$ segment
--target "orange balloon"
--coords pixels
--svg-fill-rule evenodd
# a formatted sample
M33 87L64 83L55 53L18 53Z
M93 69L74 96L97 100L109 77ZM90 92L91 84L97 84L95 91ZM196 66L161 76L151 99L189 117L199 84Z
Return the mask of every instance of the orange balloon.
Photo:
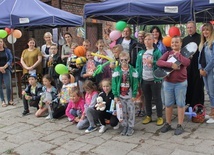
M74 50L74 54L79 57L83 56L84 58L86 54L86 48L85 50L84 46L77 46Z
M172 38L169 36L165 36L162 41L163 43L166 47L170 47L171 46L171 42Z
M20 38L22 36L22 32L19 30L15 30L12 32L14 37L16 38Z

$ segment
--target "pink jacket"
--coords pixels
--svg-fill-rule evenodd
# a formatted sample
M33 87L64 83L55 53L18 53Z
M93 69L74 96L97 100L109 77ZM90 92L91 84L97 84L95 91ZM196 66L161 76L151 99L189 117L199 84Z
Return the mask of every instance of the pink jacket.
M83 113L82 114L84 113L84 106L85 102L83 98L80 98L78 102L76 103L75 103L71 101L69 103L66 109L66 116L70 118L72 120L76 119L75 118L75 115L74 117L71 113L70 115L70 110L72 109L79 110Z

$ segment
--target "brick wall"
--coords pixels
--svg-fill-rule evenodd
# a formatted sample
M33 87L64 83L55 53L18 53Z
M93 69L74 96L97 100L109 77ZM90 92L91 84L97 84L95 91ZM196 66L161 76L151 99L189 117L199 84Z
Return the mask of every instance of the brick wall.
M27 43L29 38L34 37L37 41L37 45L40 46L44 44L43 36L45 32L52 32L52 29L46 28L48 29L37 29L21 28L22 34L23 34L21 38L17 39L16 43L14 45L14 51L16 56L20 57L23 50L27 47ZM41 0L44 2L57 8L61 8L63 10L79 15L83 16L83 8L85 3L94 2L96 1L76 0ZM102 38L102 24L98 21L95 22L89 19L86 21L89 23L87 29L87 39L91 40L92 47L91 48L93 51L95 48L95 44L97 40ZM65 27L63 28L58 28L59 33L69 32L73 35L74 41L81 45L84 39L79 37L77 37L77 28ZM6 43L8 47L12 50L12 46L5 40ZM58 48L61 49L61 47Z

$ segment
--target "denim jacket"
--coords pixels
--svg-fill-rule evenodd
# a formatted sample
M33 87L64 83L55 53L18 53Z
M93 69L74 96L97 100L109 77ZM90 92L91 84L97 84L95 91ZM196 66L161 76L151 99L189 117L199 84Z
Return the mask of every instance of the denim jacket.
M10 49L6 48L5 49L6 54L7 58L7 61L8 69L12 70L12 65L13 57Z
M210 71L214 71L214 43L213 41L212 46L210 49L206 43L204 45L204 50L206 62L206 67L203 69L207 72L205 73L209 73ZM198 60L200 60L201 56L201 51L200 51ZM200 63L199 64L198 68L201 69L202 69L202 67Z

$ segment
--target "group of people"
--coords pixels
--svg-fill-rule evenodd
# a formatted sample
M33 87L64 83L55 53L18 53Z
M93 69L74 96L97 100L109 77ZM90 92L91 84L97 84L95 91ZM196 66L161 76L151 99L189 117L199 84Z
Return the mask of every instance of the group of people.
M44 37L46 44L42 46L42 53L37 49L35 40L31 38L28 43L28 48L24 50L21 57L21 61L23 68L23 74L29 73L28 80L29 84L23 92L23 103L24 107L23 116L29 114L29 105L37 108L36 117L47 115L46 119L59 118L65 115L72 124L76 124L78 129L86 129L85 132L88 133L97 130L97 123L101 125L99 130L100 134L106 131L108 122L114 129L118 129L121 124L122 128L121 135L131 136L134 132L136 99L140 91L141 100L139 107L140 111L144 111L146 115L142 122L144 124L152 123L152 105L155 104L157 114L156 125L161 126L160 132L164 133L172 130L171 123L174 105L177 104L178 122L174 134L179 135L184 132L183 123L185 110L185 105L188 104L193 107L197 104L204 104L204 84L210 99L211 107L211 111L208 117L207 123L214 123L214 88L213 84L214 58L214 33L213 26L209 23L203 24L201 35L196 32L196 26L195 22L191 21L187 23L187 31L188 35L182 40L180 36L172 36L171 47L165 47L162 41L162 35L160 29L156 26L152 27L150 32L139 31L138 36L138 41L130 37L132 33L130 27L124 28L122 37L118 39L115 46L111 49L107 48L106 43L102 40L98 40L96 45L97 49L96 55L89 50L90 43L87 39L82 43L86 50L86 62L77 60L75 64L68 63L68 59L73 53L73 51L78 45L72 42L72 37L68 32L64 35L66 42L62 47L61 55L57 52L57 46L52 40L52 36L50 32L45 33ZM0 61L0 81L4 80L6 86L9 104L13 104L10 97L10 84L5 80L9 75L12 60L12 56L4 47L0 39L0 59L5 61ZM199 45L198 50L191 59L185 57L180 53L182 48L190 42L194 42ZM154 71L159 67L164 67L171 68L175 70L164 79L154 77ZM63 63L72 69L70 74L63 74L59 76L54 69L58 63ZM105 106L105 110L96 110L97 105L99 96ZM166 61L173 56L182 64L180 65ZM119 118L119 113L116 108L119 103L122 107L122 113L123 119ZM1 87L0 95L3 107L6 105ZM40 84L37 77L38 73L44 75ZM163 116L163 104L165 107L166 120L164 124ZM96 68L101 68L102 72L98 72ZM41 64L43 58L43 71Z

